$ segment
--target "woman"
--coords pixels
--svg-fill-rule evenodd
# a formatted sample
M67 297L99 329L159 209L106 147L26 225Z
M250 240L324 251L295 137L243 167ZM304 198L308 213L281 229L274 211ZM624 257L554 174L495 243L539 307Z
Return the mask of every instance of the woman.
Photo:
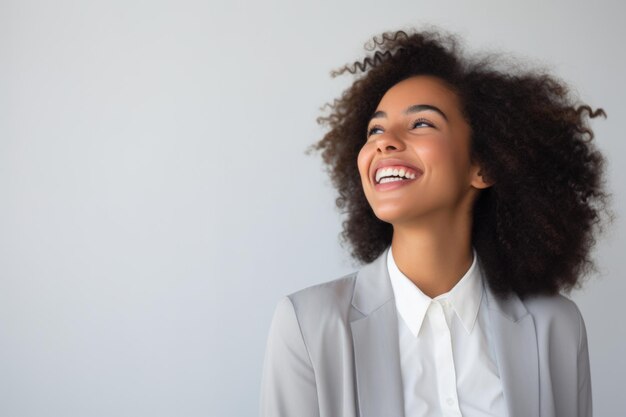
M592 416L591 385L586 332L581 314L574 302L559 293L578 286L582 275L595 268L590 253L610 196L602 189L605 159L592 145L593 134L586 121L605 112L575 103L564 83L539 71L521 71L501 64L497 57L472 58L463 54L455 38L434 32L395 32L374 38L369 56L334 73L363 73L320 119L330 130L313 148L321 151L339 195L337 206L347 211L343 234L355 258L365 263L360 271L292 293L278 302L268 337L261 391L261 416L381 417L386 416Z

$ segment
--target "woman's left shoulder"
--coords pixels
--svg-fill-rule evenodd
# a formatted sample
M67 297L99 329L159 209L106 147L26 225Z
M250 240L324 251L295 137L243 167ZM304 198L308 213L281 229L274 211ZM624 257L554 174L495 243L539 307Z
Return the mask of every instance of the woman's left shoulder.
M584 321L579 308L573 300L562 294L554 295L537 295L526 298L522 301L533 318L536 326L549 329L551 328L558 329L560 334L569 333L574 338L580 338L583 331L584 333Z
M561 315L577 317L580 313L580 310L574 301L561 293L553 295L538 295L530 296L522 300L529 312L544 315Z

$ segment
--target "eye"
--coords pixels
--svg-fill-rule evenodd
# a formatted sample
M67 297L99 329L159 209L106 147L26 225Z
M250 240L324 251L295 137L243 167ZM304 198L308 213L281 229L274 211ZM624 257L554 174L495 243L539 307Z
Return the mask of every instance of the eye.
M379 133L376 131L383 131L382 127L381 127L378 125L374 125L374 126L370 128L367 132L367 137L369 137L373 134Z
M421 126L430 127L434 127L434 126L429 120L422 118L420 118L412 122L411 128L414 129Z

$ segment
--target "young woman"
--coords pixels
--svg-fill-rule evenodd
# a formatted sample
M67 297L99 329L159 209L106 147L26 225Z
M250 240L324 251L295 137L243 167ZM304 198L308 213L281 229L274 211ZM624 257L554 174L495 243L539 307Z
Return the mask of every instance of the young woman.
M605 113L577 103L562 82L539 71L523 71L502 63L497 56L474 58L464 55L454 37L433 31L409 33L401 31L373 39L370 55L334 73L362 74L331 107L330 114L320 119L330 130L313 148L321 151L339 195L337 206L348 211L342 235L352 248L352 256L366 264L358 271L287 295L278 302L269 333L261 389L261 416L387 417L446 416L571 417L592 415L591 383L585 323L575 303L561 294L579 285L582 276L595 267L589 253L600 231L609 196L603 189L605 159L591 143L593 134L586 120Z

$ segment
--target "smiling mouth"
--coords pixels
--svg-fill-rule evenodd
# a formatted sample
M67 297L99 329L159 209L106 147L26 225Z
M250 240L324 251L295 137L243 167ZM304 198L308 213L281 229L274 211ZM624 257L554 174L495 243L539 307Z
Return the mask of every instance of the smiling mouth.
M398 181L403 181L412 180L420 176L421 176L421 172L412 169L405 166L398 165L400 166L389 166L381 168L375 171L374 180L375 184L381 184Z

